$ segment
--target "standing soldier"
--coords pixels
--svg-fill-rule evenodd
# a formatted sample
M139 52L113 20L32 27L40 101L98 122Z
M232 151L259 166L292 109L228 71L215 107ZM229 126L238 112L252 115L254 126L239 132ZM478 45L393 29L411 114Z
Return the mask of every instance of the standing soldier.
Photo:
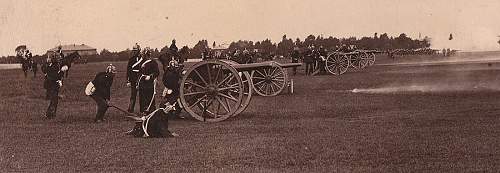
M62 46L60 45L59 44L58 49L56 52L56 56L59 56L57 57L59 62L62 62L60 61L64 58L64 54L62 50Z
M136 43L137 44L133 47L132 54L132 55L128 62L127 69L126 80L127 78L127 84L131 89L130 103L129 104L128 112L134 112L137 93L137 83L138 81L140 68L143 62L143 60L140 54L140 46Z
M52 58L48 63L45 70L46 76L44 83L44 86L47 91L47 97L50 101L50 102L49 106L45 115L46 118L50 119L55 117L56 115L57 108L59 96L58 96L60 88L62 87L62 78L64 73L67 69L67 65L62 67L61 66L58 59L56 58Z
M155 100L154 96L156 91L156 79L159 74L158 64L155 60L151 59L150 51L147 49L145 49L144 54L144 62L140 68L140 76L138 82L139 97L140 107L140 113L148 113L155 110Z
M94 120L97 123L104 121L104 116L108 108L108 104L110 100L111 90L111 84L112 86L114 76L116 72L116 67L111 64L107 67L105 72L101 72L97 74L92 82L94 89L90 96L93 100L94 99L97 104L97 111L96 116Z
M189 53L189 48L186 46L185 46L181 48L179 52L179 64L183 64L185 60L186 60Z
M326 72L326 67L325 69L326 63L327 53L324 47L322 46L320 46L317 55L318 53L318 67L317 67L320 73L321 74L325 74Z
M292 63L297 63L299 62L300 54L299 49L298 47L294 47L294 49L291 55L292 61ZM293 67L293 75L296 75L297 71L297 67Z
M176 41L177 40L173 39L169 48L169 49L174 57L178 59L179 58L178 55L179 57L178 52L178 47L176 45Z
M33 61L32 66L33 67L31 67L34 74L34 76L35 78L38 70L38 66L36 61Z
M306 51L305 54L304 61L305 65L305 69L306 75L308 75L312 73L313 69L313 53L312 48L313 47L309 46Z

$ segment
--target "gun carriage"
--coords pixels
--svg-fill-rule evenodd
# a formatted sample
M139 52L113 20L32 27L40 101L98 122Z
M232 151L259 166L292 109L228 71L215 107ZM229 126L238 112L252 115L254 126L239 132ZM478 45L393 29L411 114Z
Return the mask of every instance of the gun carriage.
M258 63L244 64L239 64L233 61L227 60L219 60L209 59L195 64L186 71L181 81L180 98L182 104L185 110L194 118L201 121L212 122L218 122L239 114L245 110L249 104L254 92L262 96L273 96L277 95L283 91L285 87L289 86L294 87L287 74L286 68L300 66L300 63L292 63L282 64L271 61Z

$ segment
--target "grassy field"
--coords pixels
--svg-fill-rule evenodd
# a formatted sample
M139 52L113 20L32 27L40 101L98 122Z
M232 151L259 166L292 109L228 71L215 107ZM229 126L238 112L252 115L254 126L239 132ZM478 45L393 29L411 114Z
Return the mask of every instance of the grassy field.
M105 69L107 63L91 63L74 66L64 84L56 118L52 120L42 119L49 102L44 99L45 92L42 87L42 78L25 79L20 70L1 70L0 101L0 172L129 172L159 171L164 172L344 172L452 172L495 171L500 169L500 128L498 95L500 95L500 82L497 77L500 72L500 64L441 65L437 66L373 66L360 71L352 71L340 76L293 76L296 86L294 94L284 94L274 97L254 97L248 109L239 116L217 123L205 123L189 119L170 121L170 129L181 135L177 138L154 139L134 138L123 134L134 125L116 110L110 109L107 114L107 122L94 124L95 102L84 95L84 86L97 72ZM125 86L125 64L118 62L118 74L112 89L112 101L123 108L128 105L129 90ZM380 59L386 64L393 60ZM354 88L365 92L351 92Z

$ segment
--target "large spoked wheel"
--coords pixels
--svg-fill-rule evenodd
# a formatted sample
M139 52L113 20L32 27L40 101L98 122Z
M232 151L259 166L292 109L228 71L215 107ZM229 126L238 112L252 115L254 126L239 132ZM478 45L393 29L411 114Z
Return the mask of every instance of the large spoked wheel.
M226 63L215 60L207 60L196 64L186 72L182 80L181 85L180 98L185 110L194 118L201 121L212 122L217 122L225 120L234 114L240 108L243 97L243 82L237 71L232 67Z
M286 83L287 79L287 74L282 67L275 63L271 63L271 65L255 70L251 72L251 78L253 85L253 87L256 93L262 96L275 96L282 92L287 85Z
M368 66L370 66L374 65L375 61L375 53L368 53L369 58L368 59Z
M364 52L359 52L358 56L360 57L360 62L361 68L364 68L368 66L369 64L369 58L370 58L368 53Z
M348 57L349 57L351 66L355 68L355 69L359 69L363 67L363 63L362 56L360 56L360 53L351 53L353 54L349 54Z
M340 75L346 72L350 65L349 63L349 59L346 55L338 53L332 53L334 54L330 54L327 58L325 67L328 72L335 75Z
M241 78L242 78L243 86L243 98L240 106L237 110L232 116L234 116L238 115L244 111L247 108L250 103L252 97L253 91L251 76L249 72L247 71L243 71L245 72L240 72L238 73ZM238 64L237 62L230 60L220 60L230 65L234 65Z

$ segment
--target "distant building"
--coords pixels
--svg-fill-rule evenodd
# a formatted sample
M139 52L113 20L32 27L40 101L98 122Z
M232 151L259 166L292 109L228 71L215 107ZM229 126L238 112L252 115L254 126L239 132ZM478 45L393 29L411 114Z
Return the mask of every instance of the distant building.
M93 56L97 55L97 49L84 44L79 45L73 44L69 45L61 45L63 54L66 55L70 54L74 52L78 52L82 57L85 56ZM47 50L47 55L51 58L58 49L58 47L57 47Z

